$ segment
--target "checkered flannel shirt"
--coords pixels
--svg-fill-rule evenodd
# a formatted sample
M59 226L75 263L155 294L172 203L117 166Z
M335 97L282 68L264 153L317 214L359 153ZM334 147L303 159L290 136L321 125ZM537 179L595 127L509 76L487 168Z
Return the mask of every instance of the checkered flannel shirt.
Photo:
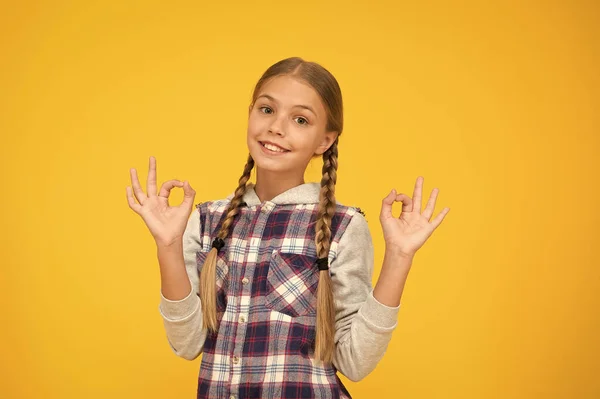
M184 254L187 272L192 286L190 294L182 300L170 300L161 295L160 310L171 349L178 355L191 361L202 354L197 393L197 398L350 398L349 394L337 374L338 370L352 380L357 381L369 373L384 354L396 322L399 307L391 308L379 303L372 295L373 250L371 238L364 215L359 209L338 204L331 225L332 239L329 256L336 311L336 350L333 365L322 364L313 359L316 316L316 292L318 281L314 237L320 186L316 183L306 183L291 189L268 201L260 202L251 183L241 207L217 260L217 303L218 333L208 333L202 326L202 314L198 294L198 275L224 218L224 213L232 197L198 204L191 217L184 236Z

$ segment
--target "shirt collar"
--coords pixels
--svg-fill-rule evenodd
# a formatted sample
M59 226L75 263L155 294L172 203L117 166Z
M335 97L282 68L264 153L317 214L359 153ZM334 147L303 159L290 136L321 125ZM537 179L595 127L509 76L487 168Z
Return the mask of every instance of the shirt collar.
M293 204L310 204L319 203L320 183L314 182L307 183L304 183L287 190L270 200L264 202L270 202L278 205ZM261 202L255 191L255 183L248 183L246 191L243 197L243 200L248 207L259 205ZM233 198L233 194L232 194L227 198Z

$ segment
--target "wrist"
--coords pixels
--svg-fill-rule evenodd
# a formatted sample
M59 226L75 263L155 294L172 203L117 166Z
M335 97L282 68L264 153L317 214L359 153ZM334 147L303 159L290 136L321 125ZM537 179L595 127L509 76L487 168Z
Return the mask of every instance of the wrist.
M173 243L169 245L163 245L157 243L157 256L161 273L168 270L169 271L177 270L181 269L185 269L185 262L182 243Z
M385 253L391 255L395 257L401 257L410 259L414 258L415 254L416 253L412 251L408 252L407 251L402 249L397 245L386 241L385 244Z
M183 245L181 241L177 242L178 241L168 244L161 244L157 242L157 256L162 269L163 265L168 265L179 264L183 259Z
M402 251L398 249L386 247L384 255L384 260L388 260L388 262L384 261L384 265L388 264L392 265L392 263L395 267L408 268L412 265L414 258L414 254L409 254Z
M410 271L412 265L413 259L412 257L400 254L394 251L385 251L381 272L380 274L396 281L402 280L406 279Z
M181 250L183 247L183 242L182 237L178 237L178 238L168 241L156 240L157 251L160 252L173 252Z

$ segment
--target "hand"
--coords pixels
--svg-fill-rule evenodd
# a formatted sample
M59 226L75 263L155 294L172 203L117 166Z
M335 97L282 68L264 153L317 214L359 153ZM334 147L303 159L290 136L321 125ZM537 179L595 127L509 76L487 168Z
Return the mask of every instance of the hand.
M131 186L126 188L129 207L135 212L142 217L158 245L169 246L182 238L192 209L196 192L192 188L187 181L171 180L164 182L157 196L156 173L156 161L154 157L150 157L147 184L147 195L143 192L138 179L136 169L130 169L133 192ZM170 192L175 187L182 187L184 191L184 197L182 203L178 206L169 206L168 199Z
M425 242L431 235L435 229L439 226L450 209L445 208L430 222L435 206L436 200L439 190L436 188L433 189L425 210L421 212L422 203L421 205L422 189L424 178L419 176L416 182L413 197L412 199L404 194L398 194L395 189L386 197L382 200L382 206L380 215L380 219L387 248L393 251L398 251L400 255L412 258L416 252ZM394 202L403 202L401 215L396 219L392 214L392 206Z

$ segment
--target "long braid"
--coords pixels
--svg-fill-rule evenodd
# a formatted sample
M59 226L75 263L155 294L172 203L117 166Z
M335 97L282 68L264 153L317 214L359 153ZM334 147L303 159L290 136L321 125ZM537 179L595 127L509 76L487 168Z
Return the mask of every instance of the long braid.
M317 217L315 240L318 258L327 258L329 254L331 238L331 221L336 210L335 187L337 178L338 158L338 138L323 155L323 174L321 182L320 199ZM317 292L317 318L315 352L316 358L328 363L332 362L334 353L335 312L332 281L328 270L320 270Z
M218 327L217 325L216 298L216 265L218 249L213 247L209 252L202 267L200 277L199 288L204 324L209 331L216 332ZM236 190L227 210L225 219L216 237L223 240L229 235L229 231L234 218L239 212L239 207L243 203L242 199L247 189L247 183L250 178L252 170L254 166L254 160L250 154Z

